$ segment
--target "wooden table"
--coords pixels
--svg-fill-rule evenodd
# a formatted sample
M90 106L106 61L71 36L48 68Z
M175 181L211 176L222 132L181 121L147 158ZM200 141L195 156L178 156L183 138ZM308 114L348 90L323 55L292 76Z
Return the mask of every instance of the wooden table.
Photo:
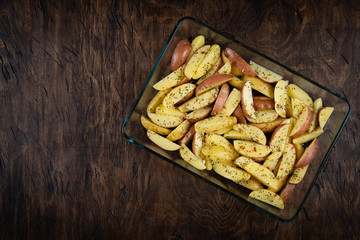
M110 239L257 239L355 239L359 237L360 207L359 199L360 157L358 132L360 127L359 96L360 84L360 5L358 1L288 1L201 1L46 1L19 1L2 0L0 4L0 128L0 239ZM352 104L353 112L347 124L297 219L290 223L282 223L270 217L125 140L121 133L121 125L145 82L176 22L183 16L192 16L221 31L230 33L237 39L321 84L346 96Z

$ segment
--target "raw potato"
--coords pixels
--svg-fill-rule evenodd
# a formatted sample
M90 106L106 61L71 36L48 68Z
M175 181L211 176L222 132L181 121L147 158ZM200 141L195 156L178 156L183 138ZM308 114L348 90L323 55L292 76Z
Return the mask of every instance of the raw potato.
M231 86L240 90L242 89L245 82L240 79L236 77L235 77L228 82Z
M318 124L318 114L320 110L323 106L322 100L323 99L319 98L314 101L314 105L313 118L308 131L310 132L314 131L316 127Z
M291 99L287 94L285 107L286 111L286 116L289 117L293 117L292 109L291 100Z
M211 159L212 161L225 163L229 163L233 161L237 157L232 154L232 153L228 151L223 147L216 145L214 146L206 145L201 149L201 153L204 154L205 157Z
M233 126L233 129L240 133L245 135L252 140L263 145L266 145L266 141L267 141L265 134L258 128L254 126L246 124L237 124Z
M144 128L148 130L150 130L159 134L164 135L168 135L171 131L170 129L159 126L155 124L150 120L144 116L142 114L141 118L141 122Z
M284 124L279 126L274 130L269 143L270 148L272 152L283 152L285 145L287 141L288 130L290 125L288 124Z
M194 73L192 77L194 79L198 79L204 75L205 75L207 71L209 71L212 67L218 60L220 57L220 52L221 50L219 45L217 44L213 44L208 51L198 67Z
M231 72L231 64L229 62L225 63L218 71L218 74L230 74Z
M283 188L280 194L280 196L284 203L285 205L288 202L292 195L295 187L295 185L289 182L283 187Z
M231 130L232 129L232 125L228 126L223 128L217 129L216 130L207 132L208 134L212 134L221 135Z
M207 117L210 113L212 109L212 106L206 106L206 107L195 110L186 115L185 118L186 119L193 123L194 123L203 119Z
M305 106L307 105L300 100L296 98L291 98L291 105L292 111L291 109L292 114L292 118L293 117L297 119Z
M231 129L231 130L223 134L223 137L227 138L225 139L240 140L252 140L252 138L242 133L241 133L238 131Z
M178 68L177 69L165 77L155 84L152 86L157 90L165 90L171 88L175 86L183 80L185 76L184 75L183 70L184 72L184 66Z
M253 104L253 99L251 87L251 83L252 82L248 81L246 83L245 81L243 88L242 87L241 100L241 105L244 115L249 119L256 119L257 117L255 114L255 110Z
M324 107L320 109L319 114L319 126L323 129L326 123L330 117L334 109L333 107Z
M216 74L211 76L206 79L200 84L196 87L195 94L197 96L201 94L214 88L216 88L227 82L233 78L235 78L231 75L220 74Z
M231 117L221 116L214 116L216 117L207 118L205 119L195 123L195 131L198 132L209 132L224 128L231 126L232 127L235 123L236 125L236 117L230 116Z
M272 171L274 170L279 160L282 155L282 152L273 152L272 154L268 156L266 160L264 161L263 166L267 168Z
M225 55L224 51L223 50L221 56L224 63L224 64L228 64L230 67L230 71L227 73L230 74L230 73L237 76L241 76L245 74L241 72L242 71L238 69L235 65L230 62L230 61Z
M290 137L295 138L300 136L307 131L311 123L313 115L312 112L308 106L305 106L303 110L296 121L294 126L292 130L291 129Z
M284 209L284 202L281 197L277 194L269 190L265 189L262 189L251 192L249 195L249 197L251 197L255 199L266 203L276 207L280 209Z
M224 52L224 54L229 61L230 61L232 65L236 66L242 73L249 76L254 77L256 76L256 74L253 68L242 58L233 50L229 48L226 48Z
M196 168L200 170L202 170L206 169L205 162L205 161L195 156L186 145L182 144L179 151L182 158L191 165Z
M285 146L282 159L276 176L278 178L282 178L287 176L292 172L296 159L296 153L295 148L291 143L287 143Z
M177 142L179 145L184 144L186 145L187 144L191 141L195 133L195 129L193 124L188 130L186 134Z
M235 88L234 88L226 100L224 105L220 112L216 115L221 116L230 116L234 111L239 104L241 100L241 94L239 90Z
M191 57L187 64L186 65L184 70L184 74L187 78L191 79L199 66L209 50L210 49L210 45L205 45L197 50Z
M173 128L178 126L183 122L183 118L181 117L166 115L159 114L153 113L149 113L148 115L151 121L156 124L162 127L169 128Z
M274 109L275 105L274 104L274 100L268 97L262 96L253 96L253 102L255 111L262 110Z
M249 125L255 126L262 130L265 133L269 133L273 132L276 127L277 127L283 122L284 118L278 118L274 120L269 122L257 123L249 123Z
M171 64L171 71L174 71L184 64L186 61L191 52L192 48L190 43L189 40L185 39L179 42L174 50L172 57Z
M275 88L274 92L275 102L275 109L276 111L280 116L285 118L286 116L286 105L287 91L288 81L283 80L279 80L276 85Z
M208 77L214 75L223 65L223 63L220 57L217 61L207 73L198 80L196 84L198 85L202 82Z
M295 168L295 169L292 175L289 180L289 183L295 184L299 184L301 182L305 175L309 166L310 165L307 165L301 168Z
M206 138L205 139L206 144L210 146L220 146L222 147L234 155L235 158L239 156L238 152L236 151L234 147L227 139L222 136L217 135L213 134L207 134Z
M152 113L154 113L156 109L156 107L162 103L165 97L170 91L172 89L168 89L166 90L162 90L158 92L150 102L148 106L147 107L147 114Z
M305 150L303 154L299 160L296 164L295 166L296 168L300 168L305 166L309 164L315 157L319 147L319 144L317 138L315 138L312 142Z
M253 177L251 175L250 179L246 180L234 181L238 184L244 187L254 191L256 190L263 189L263 185L257 180Z
M192 43L191 41L191 46L192 50L190 54L190 56L194 54L195 50L196 52L197 50L205 45L205 37L202 35L200 35L193 39Z
M235 109L233 113L232 112L232 116L235 116L237 118L237 122L240 123L246 124L247 122L245 118L242 110L240 104L235 108Z
M169 151L175 151L179 149L180 147L179 145L169 140L154 132L150 130L147 130L147 135L150 140L157 145L163 149Z
M234 146L237 152L244 156L252 158L259 158L267 156L270 152L271 151L269 147L269 146L249 141L243 140L234 140Z
M301 88L294 84L289 84L288 87L288 95L292 98L296 98L300 100L306 104L312 111L313 109L313 101L309 95L303 90Z
M166 138L167 139L171 141L175 141L178 140L184 136L188 130L190 128L191 124L188 120L185 120L170 133Z
M244 75L241 79L243 82L250 81L251 83L252 88L257 91L272 99L274 99L274 87L269 83L265 82L259 78L255 77L252 77Z
M251 66L254 70L257 76L264 81L270 83L274 83L282 79L282 76L260 65L254 62L250 61L250 64Z
M277 112L273 109L266 109L268 110L263 110L255 111L255 114L254 112L255 117L254 119L252 118L247 117L248 120L252 123L268 123L273 121L277 119L278 117L278 116Z
M226 164L221 162L218 162L214 161L212 167L215 172L224 177L231 180L236 182L239 181L244 181L249 180L251 176L246 172L241 169L240 169L234 164L230 162L231 163Z
M221 110L223 107L230 93L230 88L228 84L226 83L224 83L221 88L218 95L211 113L212 117L213 116L217 115Z
M167 115L179 117L183 117L187 114L180 111L180 110L172 106L168 108L166 108L163 104L159 104L161 105L157 106L155 112L156 114Z
M308 132L292 140L295 145L295 143L299 144L307 142L312 140L316 138L321 135L324 131L321 127L319 127L315 129L317 130L311 131L313 132Z
M256 162L250 158L245 157L241 157L237 158L234 163L238 166L246 171L263 184L274 189L279 189L279 181L271 171L262 165Z
M165 97L163 101L163 105L166 107L171 107L185 99L185 98L195 90L196 86L196 85L190 83L186 83L186 84L181 85L171 90Z
M212 90L206 92L191 99L184 103L182 104L186 105L184 107L189 110L196 110L204 107L209 105L214 102L217 96L219 90L217 88L213 89L210 89Z
M192 145L192 150L195 156L202 158L201 157L201 150L205 145L205 133L195 133L193 138Z

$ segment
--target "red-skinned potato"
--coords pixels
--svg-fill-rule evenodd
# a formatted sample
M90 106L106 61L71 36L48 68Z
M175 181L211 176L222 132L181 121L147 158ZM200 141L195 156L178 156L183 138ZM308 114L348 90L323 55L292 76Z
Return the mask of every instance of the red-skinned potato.
M216 100L214 104L214 106L211 113L211 116L214 116L220 112L224 105L230 93L230 88L228 84L226 83L224 83L221 88Z
M273 109L274 107L274 100L265 96L253 96L253 101L254 107L256 111L260 110Z
M193 124L188 130L186 134L180 139L176 142L180 145L182 144L186 144L185 145L189 143L193 137L195 133L195 128Z
M311 144L307 147L299 160L296 164L295 166L296 168L300 168L304 167L310 163L315 157L317 153L319 146L319 144L317 138L315 138Z
M252 119L256 119L255 111L253 103L253 99L252 92L251 83L252 82L248 81L244 83L241 93L241 105L244 115L248 118Z
M235 109L233 113L232 112L232 116L235 116L237 119L237 123L239 123L246 124L247 122L244 116L244 114L240 105L240 103Z
M171 71L175 71L177 69L185 63L191 51L191 44L189 40L185 39L179 42L174 50L172 57L171 64Z
M195 91L195 95L197 96L202 93L209 90L217 87L220 86L230 80L234 78L232 75L224 74L216 74L207 78L196 87Z
M306 104L305 106L297 119L293 128L290 133L290 137L295 138L299 137L300 136L308 130L312 121L313 114L309 107Z
M285 205L291 197L293 193L295 186L295 185L288 182L283 188L280 194L280 196L282 199L284 203Z
M243 59L233 50L229 48L226 48L224 52L224 54L229 61L239 69L246 75L253 77L257 76L256 75L255 71L252 68L247 62Z
M203 108L198 109L191 112L185 116L186 119L191 122L194 123L203 119L207 117L210 113L212 109L212 106L210 105Z

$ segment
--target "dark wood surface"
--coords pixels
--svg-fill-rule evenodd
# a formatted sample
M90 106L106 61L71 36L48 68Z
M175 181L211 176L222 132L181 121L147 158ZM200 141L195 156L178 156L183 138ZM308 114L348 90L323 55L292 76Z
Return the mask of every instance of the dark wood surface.
M46 1L0 0L0 239L209 239L359 239L360 205L359 200L360 168L359 133L360 124L359 99L360 81L360 6L359 1L255 1L129 1ZM266 215L127 141L121 136L121 125L145 82L176 22L183 16L193 16L221 31L230 33L237 39L321 84L346 96L352 104L353 112L347 124L297 219L290 223L282 223Z

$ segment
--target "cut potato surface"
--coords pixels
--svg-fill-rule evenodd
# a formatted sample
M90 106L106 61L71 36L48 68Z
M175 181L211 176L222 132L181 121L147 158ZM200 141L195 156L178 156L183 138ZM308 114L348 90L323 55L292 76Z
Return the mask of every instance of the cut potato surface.
M171 90L165 97L163 101L163 105L166 107L171 107L178 103L186 97L186 96L194 91L196 87L196 85L190 83L186 83L186 84L181 85Z
M250 61L250 64L251 66L254 70L257 76L264 81L270 83L274 83L282 79L282 76L252 61Z
M179 125L183 122L183 118L181 117L166 115L159 114L153 113L149 113L148 115L152 122L162 127L169 128L177 127Z
M241 181L246 181L250 179L251 175L243 170L238 168L235 164L231 163L231 162L227 164L226 163L218 162L214 161L212 166L215 172L224 177L231 180L236 182Z
M235 122L237 121L236 117L230 116L216 116L214 117L210 117L195 123L195 131L198 132L209 132L216 131L216 130L232 126L237 123Z
M234 140L234 146L237 152L244 156L252 158L259 158L267 156L270 152L271 151L269 146L249 141L243 140Z
M205 45L200 48L193 54L188 62L185 67L184 72L185 76L190 79L191 79L198 68L202 61L205 57L210 48L210 45Z
M147 133L148 138L154 143L165 150L170 151L175 151L179 149L180 147L179 145L169 140L154 132L150 130L148 130Z
M165 90L171 88L175 86L183 80L184 76L184 66L183 66L179 68L165 77L155 84L152 86L157 90Z
M162 135L168 135L171 131L170 129L162 127L153 123L153 122L144 116L142 114L141 118L141 122L144 128L152 131Z
M277 194L269 190L265 189L259 189L261 190L257 190L250 193L249 196L253 198L271 205L281 209L284 209L284 203L281 197Z
M205 161L198 157L196 157L186 145L182 144L179 151L182 158L191 165L196 168L200 170L202 170L206 169L205 162Z

